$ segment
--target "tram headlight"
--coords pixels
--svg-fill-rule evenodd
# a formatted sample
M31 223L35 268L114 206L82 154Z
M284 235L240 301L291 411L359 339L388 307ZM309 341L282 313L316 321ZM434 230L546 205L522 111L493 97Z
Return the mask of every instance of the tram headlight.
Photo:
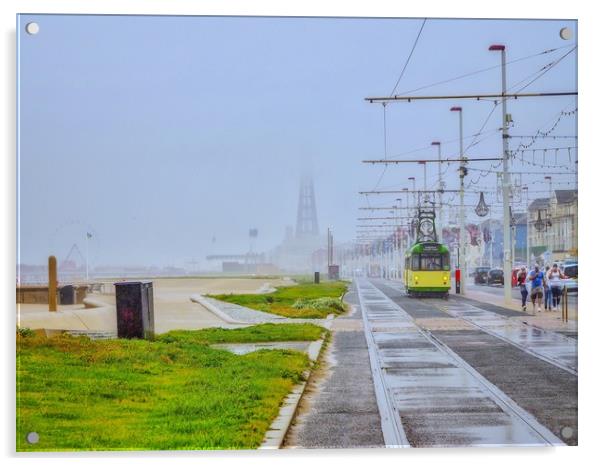
M415 283L418 283L418 276L414 276L414 279Z

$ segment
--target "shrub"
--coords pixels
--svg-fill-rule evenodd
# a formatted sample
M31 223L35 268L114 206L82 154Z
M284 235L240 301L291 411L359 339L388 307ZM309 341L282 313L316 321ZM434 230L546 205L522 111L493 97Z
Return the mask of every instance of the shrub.
M31 337L35 335L35 332L29 328L25 327L18 327L17 330L17 334L22 337Z
M345 308L339 299L326 297L312 299L304 298L297 299L293 304L292 307L296 309L303 309L326 310L331 310L337 313L344 312Z

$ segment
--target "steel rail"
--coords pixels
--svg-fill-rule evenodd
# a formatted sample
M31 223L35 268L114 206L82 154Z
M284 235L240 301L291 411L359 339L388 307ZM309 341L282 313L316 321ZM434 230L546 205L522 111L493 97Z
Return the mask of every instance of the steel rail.
M465 317L458 315L442 306L436 306L442 311L452 316L470 324L484 332L501 340L533 356L568 372L573 375L578 376L578 370L558 360L535 351L523 345L496 333L485 327ZM543 333L553 333L568 341L572 340L564 335L527 324L523 321L521 324L538 330ZM490 313L492 312L466 303L462 303L468 306L486 312ZM432 300L437 304L444 304L446 303L441 303L437 300ZM501 319L509 320L507 317L500 315Z
M423 329L415 323L414 319L410 317L420 335L421 334L439 350L445 353L460 367L468 372L490 395L493 401L508 415L519 419L528 426L545 442L551 445L558 446L566 444L547 428L540 423L534 416L530 414L518 405L500 389L490 382L443 342L438 339L427 330ZM380 294L402 313L408 315L406 311L385 294L381 289L370 283L374 288Z
M369 356L377 403L381 420L381 427L385 444L387 448L410 448L411 446L407 438L401 421L401 417L399 412L393 401L392 395L386 383L385 376L380 359L378 355L377 347L365 309L364 301L359 286L359 282L355 280L356 288L361 312L364 325L364 330Z

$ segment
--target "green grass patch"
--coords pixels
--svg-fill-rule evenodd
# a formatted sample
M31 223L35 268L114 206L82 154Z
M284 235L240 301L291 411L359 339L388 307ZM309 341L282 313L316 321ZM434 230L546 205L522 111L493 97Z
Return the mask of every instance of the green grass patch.
M344 303L339 299L347 289L348 283L341 281L333 281L317 284L306 282L301 282L297 285L291 286L278 287L275 292L264 294L230 294L208 295L212 298L240 305L261 311L294 318L323 318L332 313L341 315L346 309Z
M85 337L60 336L48 338L23 332L17 335L17 451L229 449L254 448L259 446L267 429L278 413L281 402L311 365L305 353L287 350L263 350L243 355L238 355L209 347L211 343L295 340L314 340L327 331L319 327L305 324L268 324L259 326L231 330L213 329L194 331L173 331L157 337L156 341L134 340L115 340L93 341ZM25 439L28 432L38 432L40 441L30 446Z
M319 339L327 331L323 328L312 324L276 324L269 323L247 327L234 329L212 328L195 331L185 331L181 330L171 331L157 337L157 341L170 342L177 340L201 344L234 343L251 343L285 341L313 341Z

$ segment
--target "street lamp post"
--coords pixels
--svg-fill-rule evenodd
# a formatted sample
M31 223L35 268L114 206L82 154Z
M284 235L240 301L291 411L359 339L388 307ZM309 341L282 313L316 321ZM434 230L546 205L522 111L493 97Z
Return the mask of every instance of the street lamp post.
M546 225L549 225L551 217L552 211L552 176L545 176L544 178L548 183L549 192L548 195L548 212L546 220ZM554 249L554 245L552 244L554 241L554 236L552 228L546 228L546 232L548 247L551 257L551 254Z
M504 251L503 260L504 282L504 299L506 304L510 304L512 300L511 289L511 271L512 267L511 260L511 254L510 207L510 178L508 170L508 161L509 157L508 144L508 125L506 103L507 105L506 88L506 49L504 45L491 45L488 51L501 51L502 89L502 132L503 154L503 177L502 181L503 195L503 247Z
M401 252L403 248L402 239L403 238L402 219L402 198L397 198L396 201L398 203L399 211L399 223L396 231L395 240L396 245L397 249L396 260L396 274L398 279L402 278L401 277L402 262L401 257L402 257Z
M413 201L415 212L414 216L415 215L416 215L418 207L417 199L416 186L416 182L415 177L408 177L408 180L413 182L412 183L413 197ZM412 234L413 242L415 239L415 233L413 229L412 230ZM408 211L409 213L409 208Z
M408 188L402 188L402 191L405 191L406 195L406 208L408 215L409 218L410 214L410 209L409 192ZM408 221L408 243L412 242L411 241L412 229L411 231L409 220ZM409 248L409 243L408 246Z
M530 240L529 236L530 232L529 228L530 220L529 206L528 193L528 186L523 186L523 190L525 191L526 209L525 208L526 214L526 257L527 269L530 270Z
M466 243L465 238L465 216L464 193L464 178L466 174L466 164L464 155L463 140L463 116L462 107L455 106L450 109L450 111L459 113L459 134L460 152L459 157L462 161L460 164L460 215L459 250L459 263L460 273L465 275L467 274L466 265L466 254L465 247ZM460 294L464 294L466 277L461 276L460 285Z
M415 177L408 177L408 181L412 181L413 199L414 207L416 210L418 206L416 188L416 181Z
M441 155L441 144L439 141L435 141L430 144L436 146L438 150L438 187L439 191L438 196L438 222L435 223L439 225L439 237L441 237L442 229L443 225L442 216L442 194L443 189L442 180Z
M419 196L419 204L421 205L426 203L427 201L427 193L426 195L427 187L427 163L424 161L419 161L418 163L423 166L423 191L424 191L422 199L421 200Z

